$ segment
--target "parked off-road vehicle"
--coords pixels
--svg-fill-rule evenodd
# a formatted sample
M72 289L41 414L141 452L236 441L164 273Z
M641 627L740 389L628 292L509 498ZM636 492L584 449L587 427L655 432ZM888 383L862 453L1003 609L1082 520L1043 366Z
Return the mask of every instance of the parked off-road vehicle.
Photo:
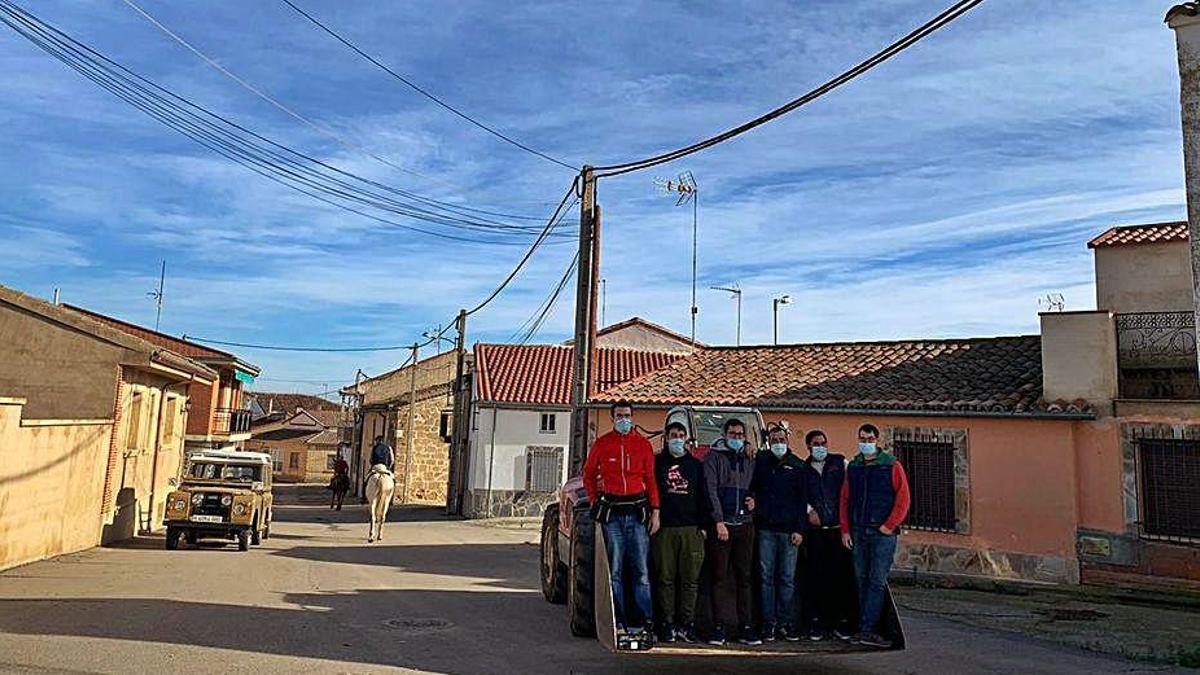
M790 642L781 640L754 647L745 647L731 642L725 647L682 643L656 646L644 639L631 639L616 632L610 580L610 568L602 533L594 522L581 476L576 475L561 487L558 504L546 506L541 531L541 589L547 602L566 605L571 633L579 637L596 637L611 651L635 651L661 654L718 653L744 653L790 655L825 652L864 651L871 649L836 640ZM747 441L761 448L765 445L766 429L761 413L753 408L678 406L667 412L663 427L672 422L681 422L688 430L692 455L702 459L721 436L727 419L737 418L745 424ZM892 640L892 650L905 648L903 631L889 589L879 632ZM708 608L710 592L703 574L697 606L697 626L703 634L711 625Z
M214 538L236 541L240 550L245 551L269 536L273 502L271 487L272 464L270 456L264 453L232 451L209 451L190 456L179 487L168 495L166 507L166 549L178 549L181 538L193 546L201 538Z

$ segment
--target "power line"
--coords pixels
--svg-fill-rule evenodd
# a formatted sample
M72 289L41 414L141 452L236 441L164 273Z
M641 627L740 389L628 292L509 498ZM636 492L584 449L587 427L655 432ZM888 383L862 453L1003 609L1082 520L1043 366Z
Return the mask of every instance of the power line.
M217 340L193 335L183 335L181 339L210 344L274 351L307 352L364 352L395 351L407 349L411 349L411 345L398 345L363 347L347 348L307 347L256 344Z
M574 166L520 142L462 112L373 57L302 9L289 0L280 0L285 4L326 33L334 38L366 60L428 99L471 124L513 146L572 171L578 171L580 167Z
M557 304L562 292L569 282L578 267L579 255L577 251L561 278L549 295L539 306L537 310L520 326L509 341L521 344L527 344L538 332L549 315Z
M856 66L807 93L757 118L717 135L673 151L638 160L617 164L596 167L597 177L614 176L651 167L685 157L735 137L795 110L869 71L981 4L984 0L961 0L923 25Z

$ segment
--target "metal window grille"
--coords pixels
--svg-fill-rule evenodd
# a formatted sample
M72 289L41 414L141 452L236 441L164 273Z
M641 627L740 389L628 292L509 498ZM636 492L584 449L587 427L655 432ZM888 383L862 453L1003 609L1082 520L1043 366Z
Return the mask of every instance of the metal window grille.
M526 473L525 490L532 492L555 492L559 487L561 483L564 450L563 446L527 446L526 455Z
M906 526L915 529L956 532L957 520L955 506L954 456L955 450L953 443L936 441L929 439L894 440L893 447L894 453L906 471L912 499Z
M1192 542L1200 540L1200 440L1169 438L1137 438L1139 478L1142 511L1141 518L1143 534L1148 537Z

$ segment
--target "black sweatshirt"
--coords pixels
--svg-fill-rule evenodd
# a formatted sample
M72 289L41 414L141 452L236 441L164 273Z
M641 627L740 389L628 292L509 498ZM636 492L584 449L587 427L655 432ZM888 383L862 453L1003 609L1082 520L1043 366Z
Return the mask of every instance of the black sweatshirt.
M702 463L689 453L680 458L673 457L665 450L655 458L655 472L660 498L660 526L665 527L678 527L687 526L706 527L710 521L703 468Z

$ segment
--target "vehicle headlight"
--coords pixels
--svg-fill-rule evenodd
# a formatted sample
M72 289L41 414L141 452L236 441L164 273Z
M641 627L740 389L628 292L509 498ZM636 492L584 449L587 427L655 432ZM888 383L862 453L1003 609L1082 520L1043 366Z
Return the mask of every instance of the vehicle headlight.
M172 508L177 511L183 511L186 507L187 503L186 500L180 499L174 502Z
M232 502L232 495L224 495L221 499L221 504L224 506L229 506Z
M201 504L203 500L203 494L199 493L192 494L191 500L192 504L197 506Z
M246 505L239 503L234 508L234 513L240 516L246 514Z

